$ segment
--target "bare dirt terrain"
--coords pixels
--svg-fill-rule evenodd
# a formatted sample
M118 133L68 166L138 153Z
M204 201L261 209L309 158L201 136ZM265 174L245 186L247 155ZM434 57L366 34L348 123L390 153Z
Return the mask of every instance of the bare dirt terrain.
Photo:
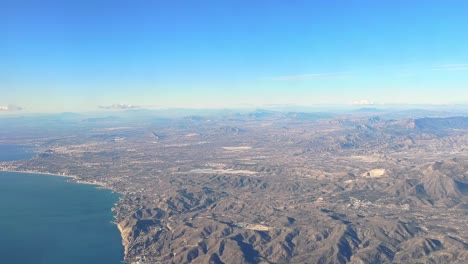
M99 184L122 194L122 198L115 207L115 220L121 231L125 248L125 261L132 263L468 263L468 117L422 118L397 118L369 115L322 115L315 113L285 113L266 111L257 111L249 113L162 119L155 118L86 120L80 118L65 125L56 124L47 131L40 127L20 133L2 134L2 143L37 145L38 154L33 160L0 163L4 170L35 171L76 176L75 181Z

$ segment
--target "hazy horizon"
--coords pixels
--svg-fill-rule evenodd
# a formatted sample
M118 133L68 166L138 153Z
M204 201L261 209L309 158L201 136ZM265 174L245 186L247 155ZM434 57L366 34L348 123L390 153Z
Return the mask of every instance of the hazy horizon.
M204 116L212 114L227 113L252 113L258 111L268 111L281 113L292 112L315 113L351 113L357 111L364 111L369 110L369 113L375 110L383 113L390 112L432 111L435 113L445 113L460 114L464 115L468 114L468 104L427 105L415 104L386 105L382 104L362 105L355 105L351 104L343 105L296 105L286 104L284 105L261 105L257 106L219 107L211 108L207 107L203 108L178 107L168 108L153 108L141 106L130 108L116 106L112 105L107 108L97 107L96 109L77 111L38 111L34 112L23 109L15 111L0 111L0 117L44 116L49 115L74 114L92 117L115 116L122 114L129 113L137 116L142 113L145 114L151 113L169 116L182 116L199 115Z
M82 112L115 109L160 108L180 108L209 109L290 105L310 106L323 105L439 105L468 104L468 36L463 33L468 22L466 12L468 5L465 1L393 1L389 2L361 1L292 2L272 1L207 1L202 3L125 1L106 0L69 2L47 0L43 1L3 1L0 5L0 58L0 114Z

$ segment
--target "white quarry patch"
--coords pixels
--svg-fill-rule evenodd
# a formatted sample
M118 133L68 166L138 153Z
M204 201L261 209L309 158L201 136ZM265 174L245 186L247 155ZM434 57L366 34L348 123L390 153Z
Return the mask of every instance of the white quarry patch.
M232 151L242 151L252 149L252 147L250 146L239 146L235 147L221 147L225 150Z
M374 170L370 170L367 172L362 174L363 177L373 178L377 178L382 176L384 175L386 170L384 169L372 169Z
M256 224L249 224L244 228L246 229L260 231L266 231L270 230L270 227L264 225Z
M348 157L353 160L357 160L365 162L378 162L380 158L379 156L375 155L368 156L358 155L355 155Z
M189 172L194 173L202 173L211 174L215 173L222 174L255 174L258 172L246 170L242 170L224 169L216 169L208 168L206 169L194 169Z
M227 164L219 163L206 163L205 166L214 168L221 169L227 166L225 165Z

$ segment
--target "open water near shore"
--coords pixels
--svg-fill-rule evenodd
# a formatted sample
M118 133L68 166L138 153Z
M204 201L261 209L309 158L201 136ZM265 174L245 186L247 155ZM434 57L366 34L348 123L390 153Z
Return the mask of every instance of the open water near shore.
M31 174L11 172L0 172L0 263L18 263L71 264L86 263L90 264L99 263L121 263L123 256L123 248L120 234L117 227L112 223L113 215L111 209L120 196L108 190L97 189L96 186L70 183L67 178L40 174ZM0 145L0 158L6 157L5 151L2 155L2 145ZM9 146L9 150L15 147Z
M23 160L32 158L35 154L33 146L14 145L6 145L0 144L0 161L6 161Z

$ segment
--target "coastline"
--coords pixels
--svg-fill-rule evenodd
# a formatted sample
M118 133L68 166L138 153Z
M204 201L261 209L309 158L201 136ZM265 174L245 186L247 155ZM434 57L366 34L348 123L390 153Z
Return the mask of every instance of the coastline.
M128 252L129 248L128 238L128 234L131 230L124 228L121 223L118 223L114 222L114 224L116 224L121 234L122 242L123 248L124 246L124 256L126 256Z
M22 173L27 174L35 174L51 176L56 177L63 177L73 179L67 182L78 184L93 185L97 187L95 188L102 189L106 189L118 194L123 195L112 188L103 183L99 182L89 182L81 180L79 176L73 175L63 175L55 173L35 171L29 170L21 171L23 170L4 170L0 169L0 172ZM122 228L120 224L115 221L115 208L118 203L114 203L114 205L110 208L113 213L114 221L110 221L116 225L119 232L121 236L121 243L124 248L124 258L121 263L126 263L125 260L127 254L128 248L128 243L124 233L129 233L123 228Z
M82 184L93 185L101 187L105 189L111 190L112 192L119 193L104 183L95 181L96 182L90 182L81 180L79 176L73 175L60 174L47 172L38 171L26 170L0 170L0 172L10 172L17 173L34 174L45 175L57 177L61 177L70 178L74 180L75 181L68 181L72 183Z

